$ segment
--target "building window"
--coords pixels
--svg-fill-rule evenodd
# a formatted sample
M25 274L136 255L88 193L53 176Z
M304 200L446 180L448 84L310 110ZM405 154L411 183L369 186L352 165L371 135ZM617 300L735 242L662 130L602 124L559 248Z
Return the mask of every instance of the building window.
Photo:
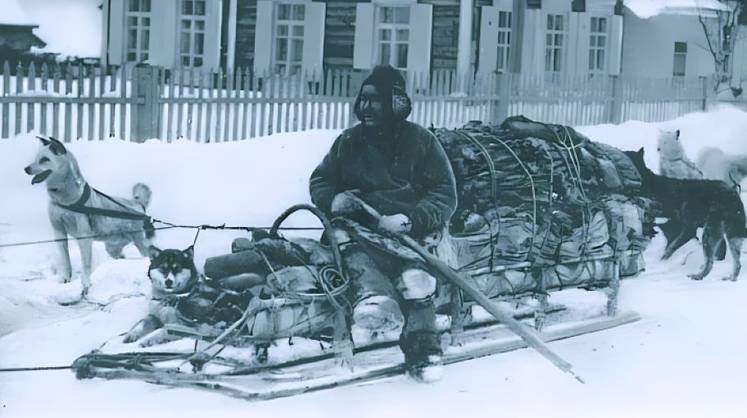
M508 11L499 11L498 22L497 58L496 69L499 72L504 72L508 71L509 67L510 48L511 40L512 12Z
M388 64L400 70L405 70L408 64L407 59L408 53L410 18L410 7L396 7L384 6L377 9L378 12L376 32L377 36L377 57L376 61L381 64Z
M686 70L687 42L675 42L674 45L673 75L674 76L685 76Z
M589 52L589 71L593 73L600 73L605 71L605 52L607 45L607 18L601 17L591 17Z
M549 72L561 72L563 67L563 52L565 41L566 24L564 15L559 15L547 14L547 21L546 43L545 64L545 70Z
M137 62L144 61L148 59L150 24L151 0L129 0L126 15L127 39L127 50L126 54L128 62Z
M180 27L180 65L187 67L203 67L205 56L205 37L206 15L206 0L181 0Z
M301 72L303 57L305 6L302 4L281 4L277 4L277 17L275 23L275 46L273 62L274 71L278 74L296 74Z

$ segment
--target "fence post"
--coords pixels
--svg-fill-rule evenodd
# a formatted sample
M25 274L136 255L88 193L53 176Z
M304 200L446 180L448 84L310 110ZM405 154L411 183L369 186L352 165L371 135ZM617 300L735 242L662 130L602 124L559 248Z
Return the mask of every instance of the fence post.
M701 83L702 92L701 90L702 97L702 101L701 110L705 112L706 110L707 112L708 102L707 104L708 96L708 81L706 76L699 76Z
M608 123L618 124L622 122L622 81L618 75L611 75L612 87L611 95L612 93L611 101L608 102Z
M491 98L492 108L490 123L499 124L508 117L508 110L510 98L510 94L511 74L507 73L494 73L490 76L495 80L495 88L490 94L494 96Z
M148 139L154 138L158 138L160 134L161 108L159 101L161 87L158 81L158 72L159 68L145 64L137 64L134 69L132 79L132 96L133 101L131 115L131 140L134 142L142 142Z
M349 105L349 120L348 127L352 127L360 122L354 112L354 104L356 100L363 82L368 73L354 70L350 72L349 91L348 89L349 95L348 99ZM410 84L406 82L407 89L411 88Z

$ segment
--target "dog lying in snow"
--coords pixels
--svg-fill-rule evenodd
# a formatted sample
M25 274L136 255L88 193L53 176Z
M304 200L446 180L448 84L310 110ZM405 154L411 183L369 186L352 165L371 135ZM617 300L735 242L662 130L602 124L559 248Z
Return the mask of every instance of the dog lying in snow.
M740 255L743 241L747 234L744 206L736 190L722 181L695 179L678 179L657 175L647 168L644 161L644 151L642 147L638 152L625 151L641 175L643 190L649 192L661 205L665 216L679 221L681 230L674 240L669 241L661 259L667 259L679 248L695 236L698 227L703 227L702 246L705 257L705 262L700 272L688 276L695 280L701 280L710 272L720 246L725 245L724 238L728 245L733 263L732 274L724 279L736 281L741 269Z
M689 160L680 141L680 130L673 131L660 131L657 148L659 153L660 169L661 175L672 178L687 179L703 179L703 174L693 162Z
M747 176L747 155L727 155L720 149L712 147L702 149L697 158L697 165L703 173L704 177L708 179L719 180L723 181L738 188L743 179Z
M137 219L116 217L117 212L138 216L143 214L150 200L151 192L146 184L138 183L133 188L133 199L110 198L91 188L83 176L73 155L62 143L53 138L38 137L41 142L41 146L32 163L25 168L25 173L32 176L31 185L45 183L49 200L48 215L54 230L54 237L58 240L58 249L61 256L63 281L68 282L72 279L72 271L67 242L68 237L76 239L81 253L83 271L82 286L84 296L90 286L90 276L92 269L92 240L104 241L107 253L113 258L123 258L122 251L128 243L133 243L143 256L147 256L153 230L145 227L143 218Z
M151 245L149 252L151 262L148 272L151 283L152 292L148 315L127 333L124 339L125 343L136 342L148 334L148 338L140 342L140 346L146 346L164 343L174 339L164 331L149 335L154 331L160 329L166 324L181 324L177 310L177 305L181 299L189 295L199 283L200 277L194 263L192 246L185 250L166 249L161 250Z

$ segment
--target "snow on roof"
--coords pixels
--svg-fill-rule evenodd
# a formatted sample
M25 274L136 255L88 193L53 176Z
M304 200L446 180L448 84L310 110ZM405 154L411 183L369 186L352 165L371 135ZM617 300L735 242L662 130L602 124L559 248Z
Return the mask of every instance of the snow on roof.
M0 25L36 25L26 14L19 4L19 0L0 0Z
M645 19L662 14L673 14L696 15L701 11L712 13L716 11L731 11L732 9L717 0L624 0L624 5L634 13L638 17Z
M48 44L43 48L33 50L39 52L57 53L64 57L74 57L83 58L100 57L101 53L102 31L102 10L98 7L102 4L102 0L0 0L1 4L8 1L13 2L18 2L26 16L39 27L33 33Z

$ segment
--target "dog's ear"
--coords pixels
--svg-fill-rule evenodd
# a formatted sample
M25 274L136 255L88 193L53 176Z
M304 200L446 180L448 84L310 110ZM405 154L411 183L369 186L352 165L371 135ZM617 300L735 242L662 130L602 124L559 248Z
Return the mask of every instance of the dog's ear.
M59 156L59 155L63 155L67 153L67 151L63 143L52 137L50 137L50 149L52 153Z
M152 244L149 248L149 256L151 260L153 260L158 257L161 253L162 251L153 245Z
M644 147L641 147L636 153L640 155L642 158L644 155Z
M186 249L182 251L182 253L186 258L193 259L194 255L194 248L195 247L191 246Z
M46 138L45 138L41 136L37 136L38 140L39 139L43 146L47 146L51 144L51 141Z

